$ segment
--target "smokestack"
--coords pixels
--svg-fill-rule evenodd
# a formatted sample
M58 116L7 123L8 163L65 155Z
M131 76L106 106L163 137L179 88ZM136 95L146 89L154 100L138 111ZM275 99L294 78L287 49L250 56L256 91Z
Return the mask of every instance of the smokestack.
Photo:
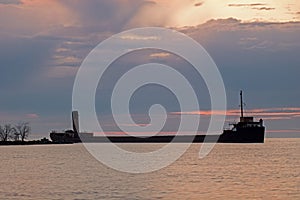
M75 133L79 133L79 118L78 111L72 111L72 122L73 130Z

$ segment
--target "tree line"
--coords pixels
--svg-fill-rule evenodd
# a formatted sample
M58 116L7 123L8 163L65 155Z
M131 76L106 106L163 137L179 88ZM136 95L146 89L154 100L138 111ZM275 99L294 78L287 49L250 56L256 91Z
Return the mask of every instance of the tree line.
M31 129L28 122L21 122L15 125L10 124L0 125L0 141L6 142L7 141L25 141L25 139L27 139L30 133Z

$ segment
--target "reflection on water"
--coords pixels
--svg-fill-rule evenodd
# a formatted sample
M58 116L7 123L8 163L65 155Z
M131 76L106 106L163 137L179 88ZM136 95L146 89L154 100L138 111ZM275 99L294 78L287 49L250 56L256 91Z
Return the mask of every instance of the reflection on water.
M166 199L213 199L217 198L242 199L300 199L300 159L300 139L267 139L266 144L217 144L212 152L202 160L198 158L199 149L201 144L193 144L189 150L178 160L168 167L156 172L145 174L128 174L115 171L107 167L96 160L87 152L81 144L67 145L0 147L1 156L0 175L0 199L125 199L151 199L155 198ZM148 151L156 148L155 144L121 144L126 150L141 151Z

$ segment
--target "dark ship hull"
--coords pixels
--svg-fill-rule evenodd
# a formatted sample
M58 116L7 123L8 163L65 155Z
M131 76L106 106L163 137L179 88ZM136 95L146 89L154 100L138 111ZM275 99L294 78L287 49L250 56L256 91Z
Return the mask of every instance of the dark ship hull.
M72 112L72 116L73 130L70 130L63 133L58 133L54 132L50 133L50 137L53 142L60 143L76 143L80 142L91 143L105 143L109 142L118 143L171 143L169 142L178 143L201 143L205 142L210 143L214 142L223 143L264 143L265 133L265 128L263 125L263 121L262 119L256 122L253 119L253 117L243 117L243 110L242 91L241 94L241 112L240 123L232 124L233 128L229 130L224 130L222 134L218 135L179 135L175 137L174 135L158 135L150 137L144 137L122 136L94 136L93 133L80 133L79 130L78 112L76 111Z
M108 137L100 136L93 136L93 133L83 133L79 134L83 142L88 143L104 143L108 142L119 143L168 143L172 142L177 143L186 143L190 142L197 143L211 143L215 142L222 143L264 143L265 133L265 127L246 128L248 127L236 131L230 130L226 130L220 135L179 135L175 137L174 135L158 135L150 137L146 137L120 136L106 136Z
M150 137L144 137L122 136L106 136L108 137L100 136L93 136L93 133L79 133L79 134L67 132L63 133L56 133L54 132L50 133L50 137L53 142L60 143L76 143L80 142L97 143L104 143L108 142L119 143L168 143L172 142L179 143L191 142L196 143L201 143L205 142L209 143L213 142L224 143L264 143L265 133L265 127L260 124L255 124L256 127L240 127L235 130L224 130L221 135L178 135L174 141L175 135L158 135Z
M82 141L88 143L105 143L109 142L118 143L168 143L172 142L177 143L187 143L185 142L202 143L204 142L209 143L215 142L222 143L264 143L265 133L265 127L258 127L254 129L252 128L246 128L238 132L229 130L225 130L221 135L182 135L176 136L176 140L174 135L166 135L147 137L120 136L106 136L108 137L100 136L93 136L93 133L79 133L80 137L78 136L72 137L67 135L63 133L56 133L50 135L52 141L63 143L77 143Z

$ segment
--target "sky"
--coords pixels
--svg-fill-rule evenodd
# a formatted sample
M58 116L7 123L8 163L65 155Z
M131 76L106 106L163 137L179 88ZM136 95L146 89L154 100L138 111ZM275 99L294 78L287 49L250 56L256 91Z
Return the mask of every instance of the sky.
M228 111L226 124L239 118L239 90L244 89L246 113L265 120L268 136L300 136L300 87L300 2L296 0L194 0L176 0L172 1L162 0L35 0L0 0L0 124L28 121L32 128L32 138L47 137L51 130L62 130L70 127L70 113L72 109L72 90L77 71L87 54L100 43L114 34L133 28L146 27L162 27L174 29L189 36L201 44L215 61L222 76L226 90ZM107 78L98 86L96 100L98 118L108 131L115 132L120 131L113 122L109 108L109 100L114 83L122 73L139 64L157 62L170 65L188 77L197 92L201 109L183 113L192 115L199 114L203 117L203 124L198 131L204 131L210 115L219 111L210 111L210 103L208 93L203 80L194 74L189 62L170 53L157 50L144 50L142 51L129 53L114 62L107 73ZM178 103L169 91L157 86L152 86L138 91L132 101L133 118L137 124L126 124L130 127L149 123L148 110L153 103L160 103L165 105L169 117L163 130L173 132L178 124ZM151 93L159 94L159 99L151 98Z

